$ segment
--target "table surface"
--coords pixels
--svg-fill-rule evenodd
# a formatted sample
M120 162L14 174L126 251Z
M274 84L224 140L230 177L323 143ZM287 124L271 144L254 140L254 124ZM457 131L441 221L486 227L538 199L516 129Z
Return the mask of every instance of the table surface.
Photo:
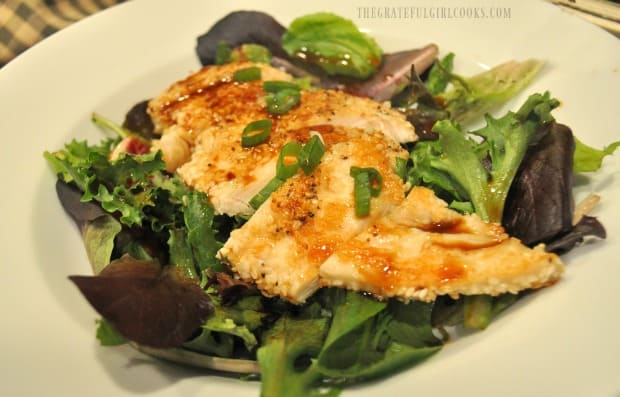
M46 37L64 28L77 21L102 10L106 8L129 0L2 0L0 4L0 68L19 54ZM620 38L620 0L547 0L561 8L565 11L579 16L607 30Z
M0 68L19 54L46 37L62 29L79 20L126 0L0 0Z

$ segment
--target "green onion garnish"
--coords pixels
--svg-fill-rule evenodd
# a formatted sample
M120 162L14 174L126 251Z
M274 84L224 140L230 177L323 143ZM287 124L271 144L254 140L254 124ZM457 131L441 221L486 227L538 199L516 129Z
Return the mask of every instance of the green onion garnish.
M225 41L219 41L216 48L215 59L215 64L217 65L221 65L226 63L229 62L231 54L231 50L228 46Z
M372 167L363 168L352 166L350 169L350 176L354 177L360 173L364 173L368 174L370 190L372 197L377 197L380 193L382 189L383 184L383 180L381 175L378 170Z
M284 181L276 177L275 177L258 193L251 199L249 203L255 210L259 208L269 197L272 193L276 191L284 182Z
M264 91L271 93L276 93L283 90L287 89L299 91L300 89L299 85L291 82L275 80L271 80L269 81L263 81L263 87Z
M276 165L276 177L283 180L287 179L295 174L300 167L299 155L302 150L302 145L297 142L289 142L282 147Z
M370 181L369 174L366 172L359 172L353 176L354 180L355 215L359 217L367 216L370 211L371 196Z
M270 114L281 115L287 112L299 103L301 94L299 85L291 82L283 81L273 80L263 82L263 89L268 93L265 99L267 103L266 109Z
M235 71L233 75L233 80L237 82L247 82L261 79L261 68L254 66L251 67L244 68Z
M269 93L266 97L267 105L265 109L270 113L276 115L281 115L287 112L299 103L300 99L300 91L291 89L284 89L273 93Z
M371 167L363 168L353 166L350 169L350 174L354 179L354 187L355 209L356 216L364 216L368 215L370 211L371 197L377 197L381 191L383 182L381 175L376 169Z
M252 208L257 209L275 191L283 184L285 180L295 175L300 167L308 175L317 167L325 151L324 145L318 135L313 135L304 146L297 142L289 142L282 147L276 165L276 176L258 193L249 201ZM368 179L368 172L364 173ZM370 201L370 190L368 196Z
M299 154L299 165L302 169L306 175L311 174L318 165L325 152L325 147L323 143L318 135L313 135L303 147Z
M242 135L241 142L243 147L252 147L264 142L268 139L271 132L272 123L271 119L262 119L249 123L244 129Z

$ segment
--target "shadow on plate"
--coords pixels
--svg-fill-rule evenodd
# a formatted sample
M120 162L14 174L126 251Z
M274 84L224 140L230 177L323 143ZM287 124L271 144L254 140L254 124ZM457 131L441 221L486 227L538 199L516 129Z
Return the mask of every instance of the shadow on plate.
M236 391L241 387L246 388L254 395L258 394L259 383L255 382L241 382L238 375L228 374L210 370L184 366L152 358L139 352L128 345L104 348L95 344L95 355L98 361L109 376L121 389L138 394L150 393L163 390L172 387L183 389L185 382L199 382L201 392L207 392L213 387L218 387L234 386Z
M49 169L41 167L44 172L40 174L30 220L30 230L32 230L31 244L36 262L50 295L54 297L61 309L65 312L81 327L94 335L94 319L98 317L68 278L69 275L80 274L86 275L90 273L90 266L84 249L79 231L64 210L58 200L55 189L55 177Z

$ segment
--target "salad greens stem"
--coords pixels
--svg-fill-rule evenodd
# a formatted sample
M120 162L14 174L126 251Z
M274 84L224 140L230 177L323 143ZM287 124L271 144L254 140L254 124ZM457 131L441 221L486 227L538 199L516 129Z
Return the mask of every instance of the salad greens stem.
M483 330L490 324L491 320L493 298L488 295L473 295L464 297L464 325L466 328Z
M99 114L93 111L91 118L92 122L96 125L104 129L112 132L122 138L134 138L146 143L149 141L141 136L125 128L120 125L115 123Z

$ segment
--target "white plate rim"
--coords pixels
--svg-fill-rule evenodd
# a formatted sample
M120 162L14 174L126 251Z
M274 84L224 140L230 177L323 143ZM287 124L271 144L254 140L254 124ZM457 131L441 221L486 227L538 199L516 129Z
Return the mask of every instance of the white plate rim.
M1 200L5 214L1 237L7 264L1 267L2 313L8 313L8 326L2 328L3 386L11 395L70 395L77 390L90 390L92 395L134 395L147 393L158 396L224 391L257 396L257 385L154 362L127 348L101 349L94 340L94 313L66 280L67 272L85 272L79 237L56 202L53 192L53 178L40 153L60 147L70 137L96 139L99 133L88 124L88 116L94 109L115 118L142 96L154 94L198 66L193 53L193 39L227 10L260 8L248 0L221 6L196 0L169 2L162 0L133 0L81 21L30 49L0 70L0 127L5 139L1 157L7 186ZM459 393L463 395L620 395L620 380L616 375L620 344L612 337L620 332L620 321L613 310L614 284L620 281L620 267L615 265L620 227L613 210L614 199L620 197L617 181L620 166L616 157L606 160L604 170L579 192L603 191L603 201L596 213L604 222L610 235L607 241L583 247L566 259L569 264L565 278L556 286L536 294L505 315L487 331L450 346L425 364L378 383L348 390L343 395L371 396L413 390L438 396ZM388 50L400 44L404 31L415 30L411 42L437 41L444 51L455 50L462 69L471 69L514 57L535 56L545 58L548 66L529 91L549 89L564 102L555 117L571 126L578 136L599 147L617 138L612 92L620 92L620 48L617 40L605 32L541 2L484 2L446 1L443 7L510 6L512 16L507 20L358 18L359 7L400 6L398 2L335 4L325 1L295 6L280 0L259 5L288 23L293 16L328 8L348 17L377 36ZM164 23L199 11L207 16L187 16L182 24L168 26ZM436 7L432 2L416 2L412 7ZM152 43L136 51L136 43ZM469 43L463 47L451 47L460 41ZM51 265L63 272L49 271ZM494 41L482 41L492 34ZM183 45L173 42L178 36Z

